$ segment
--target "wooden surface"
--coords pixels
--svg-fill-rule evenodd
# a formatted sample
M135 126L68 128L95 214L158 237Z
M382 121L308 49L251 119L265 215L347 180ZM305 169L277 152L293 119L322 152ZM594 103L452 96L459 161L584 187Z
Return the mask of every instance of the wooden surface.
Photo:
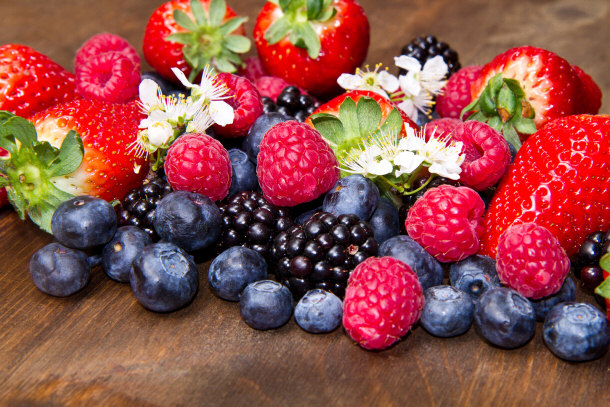
M30 254L53 239L7 209L0 212L0 405L15 406L137 405L150 406L332 405L341 406L460 405L610 405L610 356L585 364L566 363L552 356L541 341L541 324L534 339L524 347L510 351L500 350L482 341L472 329L461 337L443 340L430 336L419 326L395 347L382 352L364 352L339 329L329 335L307 335L292 320L279 330L261 332L250 329L240 320L238 305L217 299L208 288L206 264L200 264L201 280L199 294L190 306L172 314L155 314L140 307L127 286L110 281L98 267L89 285L82 292L63 300L40 293L31 282L27 268ZM416 35L431 33L451 44L460 53L462 65L482 64L511 46L529 44L551 49L591 74L605 93L602 113L610 113L610 3L606 0L556 1L362 0L372 26L368 63L390 64L402 46ZM162 1L146 0L100 0L93 2L78 0L1 0L0 43L24 43L44 53L71 70L75 49L91 35L104 31L121 34L139 49L147 17ZM263 0L233 0L228 3L240 14L251 17L246 29L250 32Z

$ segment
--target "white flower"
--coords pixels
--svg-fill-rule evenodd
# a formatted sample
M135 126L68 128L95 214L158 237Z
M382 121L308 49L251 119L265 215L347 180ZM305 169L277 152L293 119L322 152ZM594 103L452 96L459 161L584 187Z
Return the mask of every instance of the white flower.
M424 91L417 95L410 94L406 92L401 102L397 104L397 107L407 114L408 117L416 123L418 116L418 110L425 114L429 114L430 111L433 104L432 96L427 92Z
M417 59L403 55L395 58L395 65L408 71L406 75L400 75L399 80L400 86L403 92L415 95L419 95L422 89L434 95L438 95L446 83L443 79L448 72L448 68L443 58L439 55L429 59L425 62L423 68Z
M214 122L221 126L225 126L233 123L234 119L234 109L227 103L223 101L211 101L209 105L209 113L212 118Z
M337 83L343 88L347 90L367 90L375 92L389 99L388 92L392 93L397 91L399 87L399 83L397 77L384 70L379 71L381 64L375 66L374 71L370 71L367 66L365 72L357 67L355 74L343 74L337 79Z
M145 114L149 114L150 111L157 109L162 108L163 104L163 95L160 88L156 82L150 79L143 79L139 85L139 96L140 102L142 109Z
M165 144L170 138L174 134L174 130L172 126L166 121L157 121L148 126L147 132L148 144L154 147L159 147Z
M410 174L414 172L424 161L423 157L411 151L403 151L398 153L394 160L394 164L399 167L395 172L396 177L399 177L404 174Z
M369 174L376 175L385 175L392 172L393 166L390 161L382 157L383 150L379 146L373 145L369 145L362 148L355 148L350 151L347 156L342 160L343 170L349 173L360 174L364 176Z
M209 112L207 107L204 107L195 114L192 119L188 124L186 130L189 133L204 133L214 122Z

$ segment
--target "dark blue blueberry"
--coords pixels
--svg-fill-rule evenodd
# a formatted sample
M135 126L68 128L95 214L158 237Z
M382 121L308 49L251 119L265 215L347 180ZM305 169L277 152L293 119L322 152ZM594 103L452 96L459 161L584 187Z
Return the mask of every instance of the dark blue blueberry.
M266 132L275 125L282 122L288 121L290 118L280 113L274 112L270 112L262 115L258 117L249 130L247 136L244 141L243 149L252 161L256 162L258 154L260 150L260 144Z
M186 191L175 191L162 198L157 205L154 216L154 227L156 232L163 240L171 242L188 251L192 251L213 246L220 235L222 224L221 214L214 202L204 195Z
M117 229L116 233L112 240L104 246L102 253L102 266L105 272L110 278L119 282L129 282L129 275L133 260L139 256L144 248L152 243L151 239L148 233L137 227L133 226L124 226Z
M54 237L62 244L69 247L80 249L92 248L96 246L105 244L112 239L117 228L117 220L115 212L111 204L102 199L89 196L78 196L62 203L54 212L51 222L51 227Z
M400 234L400 222L398 210L394 204L385 198L381 198L378 202L377 207L368 221L373 231L375 240L380 244L390 238Z
M89 280L90 276L90 268L87 256L84 252L64 246L55 242L47 245L35 252L32 256L29 263L29 271L35 285L39 290L47 294L60 297L68 296L77 292L83 288Z
M199 279L198 270L191 256L177 246L170 243L160 242L145 247L133 262L129 278L131 288L138 301L147 309L158 312L168 312L176 310L191 302L197 292Z
M560 290L556 293L550 296L535 300L529 299L534 309L537 321L544 321L550 309L554 307L555 305L563 302L574 301L576 296L576 287L572 278L568 276L564 282Z
M335 295L327 291L319 289L314 289L307 292L296 305L295 310L295 320L300 327L307 332L316 333L325 333L333 331L341 324L342 318L342 301Z
M241 293L247 285L252 282L267 279L267 265L264 259L260 254L253 250L242 246L234 246L224 251L213 260L208 271L208 278L211 289L217 296L223 299L233 301L238 301Z
M318 207L313 209L304 212L296 216L295 221L296 224L303 224L312 217L315 213L323 211L322 207Z
M372 181L358 174L339 179L334 187L325 196L323 203L323 210L337 216L344 214L355 214L362 220L369 220L376 208L380 197L379 189Z
M502 348L511 349L521 346L528 342L535 334L536 321L533 307L527 299L512 289L505 287L492 287L480 297L475 307L475 326L480 334L492 344Z
M472 255L461 261L451 264L449 271L450 284L453 286L477 299L490 288L496 286L500 286L500 282L496 269L496 261L488 256L478 255Z
M433 120L438 119L439 117L438 113L436 111L432 111L432 116L422 112L417 112L417 119L415 122L419 128L425 125Z
M508 144L509 151L511 158L510 163L513 163L517 154L517 150L515 146L510 143L506 143Z
M421 315L420 321L422 325L430 334L440 337L451 337L460 335L466 332L472 324L474 316L474 301L469 295L454 287L446 285L438 285L440 286L431 287L424 291L425 301L425 305Z
M548 313L543 326L543 339L548 348L558 357L570 361L576 362L593 360L602 356L607 352L610 341L610 327L605 315L591 304L572 302L564 302L553 307Z
M431 255L409 236L404 235L400 235L387 239L384 243L380 245L378 253L379 257L389 256L397 259L407 264L417 275L423 291L430 287L442 284L444 272L440 263Z
M256 166L252 161L248 159L248 155L243 151L234 147L233 149L228 150L228 152L232 167L232 181L228 196L231 196L238 192L245 191L253 191L259 188L258 180L256 172Z
M278 328L286 323L291 317L294 305L292 296L289 289L285 286L274 281L268 280L263 280L251 283L243 290L240 299L240 310L241 316L245 323L254 329L263 330Z
M176 89L176 85L166 79L161 75L155 71L146 71L141 74L141 80L150 79L157 83L161 90L164 95L170 95L168 94Z

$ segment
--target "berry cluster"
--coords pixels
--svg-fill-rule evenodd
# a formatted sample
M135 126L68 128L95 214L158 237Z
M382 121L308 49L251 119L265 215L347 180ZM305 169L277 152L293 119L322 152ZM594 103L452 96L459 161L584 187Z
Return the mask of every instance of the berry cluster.
M433 35L429 35L425 36L418 36L402 48L401 54L417 59L423 66L427 60L438 55L442 56L448 68L448 76L450 76L458 71L461 67L458 54L456 51L449 47L447 43L440 41ZM400 72L401 75L407 72L401 69Z
M263 107L263 113L277 112L287 116L294 117L298 122L303 122L321 105L316 99L309 95L301 93L298 87L294 86L285 87L278 96L276 101L268 97L262 97Z

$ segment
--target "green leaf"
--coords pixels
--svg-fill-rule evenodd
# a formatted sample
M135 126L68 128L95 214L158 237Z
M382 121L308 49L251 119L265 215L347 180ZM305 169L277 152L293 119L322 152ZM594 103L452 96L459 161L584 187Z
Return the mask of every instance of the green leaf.
M366 136L376 130L379 126L381 119L381 109L378 103L374 99L367 97L363 97L357 101L357 114L359 125L360 133L362 136Z
M310 20L315 20L317 16L321 13L323 5L323 1L321 0L307 0L307 19Z
M192 32L182 32L180 33L175 33L171 34L165 38L166 41L175 42L181 44L187 45L191 45L195 43L196 42L195 37Z
M599 264L602 269L610 273L610 253L607 253L601 257Z
M197 31L198 28L194 21L190 19L190 18L184 11L176 9L175 11L174 9L173 15L174 19L178 25L185 29L189 31Z
M482 112L477 112L468 117L468 120L471 120L483 122L487 122L488 118L489 117L485 116Z
M337 13L337 9L333 7L325 7L321 13L317 17L316 21L324 22L329 20L333 18L336 14Z
M219 72L236 72L237 68L230 62L225 59L219 58L213 60L213 63L216 68Z
M223 52L219 58L220 59L225 59L230 62L236 65L240 65L241 66L243 61L242 60L239 55L236 54L227 50L228 51Z
M13 135L15 139L19 140L22 146L28 147L34 145L37 141L37 135L36 130L33 124L29 121L19 116L13 116L4 122L1 128L5 130L9 134Z
M16 193L15 189L11 186L6 186L7 195L8 199L18 214L20 219L24 220L26 215L27 203L22 195Z
M209 15L210 25L215 26L219 26L221 23L226 13L226 4L225 0L211 0L209 7Z
M489 119L487 122L488 125L494 129L500 132L502 132L503 127L503 123L500 118L499 116L495 116L490 118Z
M249 39L243 36L239 35L228 35L224 40L224 44L227 49L236 53L247 53L250 49L251 43Z
M279 4L280 8L283 12L287 12L291 6L292 0L279 0Z
M512 144L515 148L518 151L521 146L521 142L518 135L513 126L511 122L505 122L502 128L502 132L504 137L507 141L508 143Z
M197 0L191 0L190 4L191 10L195 19L196 23L199 25L209 25L208 17L206 12L205 11L201 2Z
M517 100L514 94L508 86L503 85L499 90L497 99L496 103L498 110L503 109L508 115L508 117L513 117L517 109Z
M78 133L72 130L65 137L59 150L59 154L56 161L50 166L50 176L60 176L72 173L81 165L84 154L84 150L82 140Z
M230 34L237 29L248 20L247 19L246 17L235 17L228 20L220 26L220 31L223 36L226 36Z
M501 73L499 73L490 79L486 88L489 92L492 98L496 98L495 97L504 83Z
M476 101L473 101L465 107L462 110L460 114L460 119L464 120L463 119L464 115L469 112L471 111L475 111L477 110L478 100L474 100Z
M272 45L278 42L288 35L292 31L292 26L290 22L286 17L282 17L274 22L267 30L264 35L265 40L271 45Z
M345 133L344 140L350 139L354 137L360 138L361 136L359 129L359 123L357 115L357 107L355 101L349 97L346 97L342 103L339 108L339 114L338 116L344 127Z
M0 176L0 188L4 187L10 184L10 179L9 181L8 177L2 176Z
M35 145L33 148L36 156L40 161L44 167L50 166L53 161L58 157L59 150L54 147L50 144L45 141Z
M328 141L330 145L338 146L343 140L345 136L345 131L342 122L334 116L329 114L322 113L311 116L311 119L314 126L320 133L326 141Z
M491 116L497 114L496 109L496 105L490 93L491 88L487 87L481 95L479 99L480 106L481 112L488 116Z
M517 80L513 79L504 79L504 82L514 94L517 98L521 99L521 98L525 97L525 94L521 87L519 82Z
M532 119L529 119L518 116L515 116L511 121L514 127L519 133L524 134L532 134L537 131L535 123Z
M319 56L321 45L320 40L317 35L313 27L310 23L306 23L295 26L294 30L298 33L299 38L304 42L304 48L307 48L308 55L311 59L315 59ZM296 46L300 46L299 45L292 43Z
M386 118L384 122L381 127L382 131L388 133L386 132L395 131L400 133L404 124L401 116L397 108L393 108Z

